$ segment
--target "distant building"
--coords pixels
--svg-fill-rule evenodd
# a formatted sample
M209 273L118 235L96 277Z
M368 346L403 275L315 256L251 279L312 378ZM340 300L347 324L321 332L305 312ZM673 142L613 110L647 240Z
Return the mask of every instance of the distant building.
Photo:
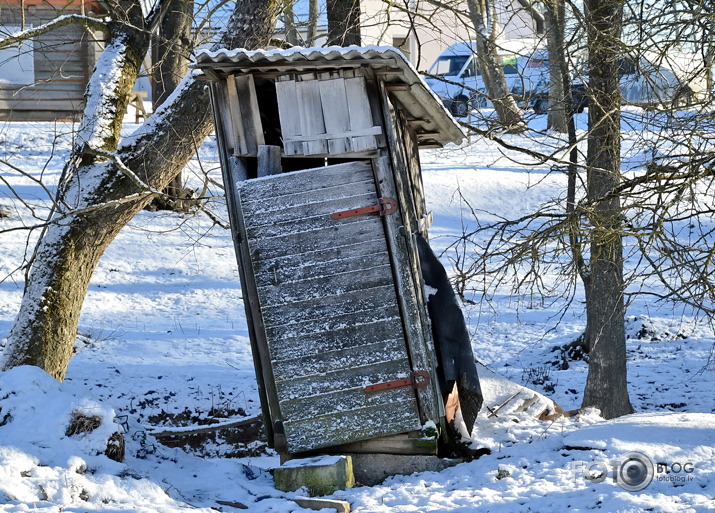
M77 119L82 112L85 88L101 50L100 42L102 35L78 25L69 25L32 39L19 47L0 49L0 120L28 121L38 120ZM74 14L100 14L104 11L99 3L91 0L25 0L21 4L19 0L0 0L0 38L22 30L23 20L21 6L24 5L24 28L41 25L61 15Z
M474 41L474 29L467 17L468 7L464 0L444 4L453 6L453 12L429 3L410 0L410 9L414 9L417 15L411 16L404 12L404 3L397 3L392 6L382 0L361 0L361 37L363 45L393 46L401 50L414 66L421 71L426 70L443 50L457 41ZM508 48L516 45L509 43L518 40L531 40L533 44L525 46L536 46L535 42L544 36L544 17L528 0L498 0L496 5L498 38ZM295 23L300 41L305 41L308 18L308 0L297 0L294 5ZM327 25L325 0L320 0L318 24L318 38L315 46L322 46L326 41ZM278 37L286 37L281 21L276 32Z

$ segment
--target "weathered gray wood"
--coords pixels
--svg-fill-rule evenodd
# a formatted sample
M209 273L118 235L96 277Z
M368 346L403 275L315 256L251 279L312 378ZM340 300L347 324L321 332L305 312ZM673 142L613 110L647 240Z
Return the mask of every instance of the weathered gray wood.
M347 103L351 127L351 129L357 131L374 127L377 123L374 123L367 91L365 79L362 75L345 79L345 86L347 97ZM351 139L351 146L354 151L363 151L375 149L378 147L376 136L369 135L367 136L356 136Z
M372 311L394 298L394 286L390 284L372 289L355 291L340 295L323 297L320 301L312 300L282 303L274 305L265 305L262 310L264 323L267 327L274 326L299 325L303 323L314 323L318 318L322 322L337 317L354 314L359 312Z
M398 391L411 391L411 387L402 387L383 391L367 392L363 389L370 385L376 385L390 381L408 378L411 372L408 360L403 352L402 358L395 354L392 360L377 363L373 365L364 367L355 367L350 361L348 366L334 369L317 378L313 376L297 378L289 376L282 376L282 380L275 383L284 404L294 401L299 400L306 404L313 401L317 396L326 396L332 394L342 394L347 391L349 396L358 391L357 399L362 400L363 404L356 404L350 407L335 405L334 410L354 409L366 406L368 400L376 400L380 402L390 402L395 397L391 392ZM292 419L310 417L298 412L293 412ZM398 400L410 400L409 395L398 394Z
M310 327L302 326L300 330L293 326L277 326L266 329L267 336L272 341L271 352L272 358L277 361L315 356L331 351L337 351L353 347L368 346L398 337L402 338L402 327L398 309L394 306L382 307L375 312L362 312L354 315L333 319Z
M421 428L415 408L414 400L408 402L392 403L389 408L382 406L339 412L332 415L302 421L285 423L286 432L292 434L287 439L288 452L295 453L345 443L359 439L364 439L388 435Z
M263 145L259 145L257 153L257 176L262 177L280 174L282 172L281 163L281 149L279 146Z
M237 227L238 243L238 255L241 274L242 291L244 295L244 303L246 307L249 326L253 331L255 344L252 348L257 354L257 365L260 369L262 380L268 400L269 419L267 429L271 429L273 445L280 451L285 450L283 434L274 432L273 427L275 423L284 421L280 407L280 403L275 384L275 380L271 363L268 342L261 313L260 304L251 263L250 249L245 236L245 227L241 214L241 199L240 188L233 186L238 193L233 195L232 203L235 207L236 215L234 219ZM235 183L231 176L231 181Z
M330 416L337 415L341 412L370 407L382 407L387 414L396 403L408 402L415 406L414 393L410 387L398 388L390 390L369 393L364 391L361 381L355 386L350 386L352 382L344 375L327 375L325 382L314 378L285 382L292 387L283 389L279 383L279 393L287 394L297 390L292 385L310 385L304 390L316 393L306 397L304 393L292 400L284 400L281 406L287 418L294 422L304 421L323 416ZM409 362L404 362L385 363L374 368L356 369L352 372L366 373L367 376L357 376L356 380L361 380L369 384L376 384L407 377L410 373L398 372L401 367L409 366ZM315 384L331 383L333 387L326 387L325 393Z
M371 163L364 161L358 161L341 164L310 169L284 174L277 179L254 181L242 185L250 188L250 195L244 200L249 204L268 199L274 199L281 202L288 196L295 194L311 194L316 191L340 185L350 184L356 181L364 181L372 178L372 172ZM308 179L310 183L308 187L306 183Z
M254 80L253 75L238 75L235 77L236 89L240 106L240 110L242 115L241 120L243 127L245 141L242 145L243 149L245 143L245 153L251 155L256 155L260 145L264 145L265 143Z
M268 215L288 209L306 207L306 213L314 205L331 200L369 193L376 194L374 179L370 176L364 180L356 176L356 182L331 186L318 187L314 190L306 191L295 191L291 193L287 191L277 197L244 203L244 214L253 218L258 215Z
M237 187L241 207L245 201L251 213L242 208L241 232L251 258L252 277L257 298L248 298L257 303L266 343L264 354L268 356L289 453L340 443L344 436L354 440L408 431L420 425L418 406L412 387L371 394L364 391L365 386L408 377L411 370L382 219L378 214L332 220L330 213L377 204L377 193L372 182L368 186L366 178L373 176L372 166L360 162L245 181ZM281 262L289 262L294 270L313 267L313 261L323 270L322 274L299 273L298 278L280 269ZM329 264L346 259L357 266L336 275ZM291 198L293 206L264 212L258 205L280 205L282 196ZM353 195L346 186L356 179L365 185L366 193ZM343 420L364 413L359 423L345 427ZM377 266L363 246L377 254L382 263ZM320 436L307 441L305 430L318 432ZM357 245L363 247L360 258L351 258ZM316 188L320 190L318 202L309 193Z
M350 242L370 243L375 240L376 230L381 228L381 221L380 217L362 216L345 225L345 230L339 224L328 229L303 232L282 237L281 236L258 240L252 245L251 252L254 260L262 260L297 254L306 255L313 252L324 250L326 241L334 241L339 242L343 237L347 237ZM320 233L320 238L316 237Z
M219 110L218 99L222 97L217 92L223 87L223 82L215 82L211 84L212 89L211 104L216 125L216 135L229 216L233 243L238 265L240 279L243 287L248 287L251 282L247 276L251 271L250 262L246 260L247 252L241 247L240 218L240 206L237 200L237 190L235 184L239 181L245 179L241 174L235 162L242 164L225 145L231 139L226 136L227 125L223 122L223 115ZM269 398L263 372L263 367L259 343L265 343L265 336L261 327L257 327L252 315L252 310L248 300L243 300L255 371L258 392L268 445L275 447L271 420L270 403L273 397ZM257 298L257 292L252 295Z
M275 83L279 110L279 116L284 146L284 153L287 155L293 155L302 154L302 144L291 142L291 139L301 135L300 118L298 110L298 98L296 90L296 81L290 76L278 76Z
M385 218L388 245L395 270L395 280L398 291L397 295L400 304L408 348L411 355L414 370L427 370L433 378L428 387L421 388L417 392L423 422L431 420L438 424L441 416L441 399L436 378L435 359L430 334L428 330L429 324L422 298L423 288L420 275L414 276L414 262L410 261L411 250L408 244L411 240L410 233L405 234L402 215L403 209L399 212ZM388 157L382 157L376 161L376 172L378 187L385 196L394 197L396 193Z
M248 149L246 145L246 136L243 121L244 112L242 110L238 95L237 86L234 75L229 75L225 81L231 125L231 132L233 136L232 142L235 156L244 155L248 154Z
M351 209L376 205L378 200L375 190L359 191L341 198L330 198L283 209L264 212L259 211L254 215L247 218L247 227L249 231L249 238L262 238L281 234L285 235L313 229L332 228L338 223L342 224L359 221L361 216L348 217L341 219L332 219L331 214ZM380 214L372 213L365 216Z
M215 106L214 110L216 123L220 125L223 132L222 143L227 145L227 149L229 153L236 153L235 146L236 137L234 134L229 105L229 100L226 80L218 82L213 82L213 88L216 98Z
M386 247L381 245L385 242L380 240L379 251L377 241L374 245L363 244L343 245L330 248L315 255L311 260L311 265L305 265L304 257L292 255L262 263L261 268L256 270L256 282L259 287L277 286L281 284L288 285L299 282L323 277L340 275L358 269L368 269L390 264Z
M391 266L389 260L380 266L367 268L361 267L344 271L340 273L335 273L318 276L309 280L296 281L291 279L288 283L284 282L277 285L271 284L258 288L259 295L262 299L270 304L280 304L277 302L294 302L320 299L331 295L344 294L355 291L370 289L392 283L392 275Z
M317 82L313 74L299 75L296 82L297 103L300 120L300 125L301 135L306 136L325 134L325 123L323 117L323 113L319 87ZM319 140L303 142L303 155L314 155L327 153L327 141L321 138Z
M332 154L340 154L347 153L352 151L348 134L351 128L344 79L340 78L323 79L318 81L326 133L329 138L328 143L328 151Z
M276 377L285 376L292 378L298 378L312 376L323 376L334 370L337 362L347 362L356 367L363 367L389 361L404 350L404 342L400 336L366 345L357 345L341 349L327 348L319 353L303 357L284 360L273 360L274 369Z

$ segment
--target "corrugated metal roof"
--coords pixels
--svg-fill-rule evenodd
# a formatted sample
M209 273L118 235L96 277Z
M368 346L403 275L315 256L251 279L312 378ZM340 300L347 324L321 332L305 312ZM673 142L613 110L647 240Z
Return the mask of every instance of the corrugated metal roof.
M297 71L324 70L368 66L383 79L388 89L399 103L409 123L417 135L420 147L442 146L450 142L458 144L465 138L465 134L437 96L425 83L400 51L391 47L370 46L362 47L352 46L348 47L300 48L249 51L244 49L232 50L204 51L199 53L193 66L204 71L210 79L219 79L228 74L239 73L280 71L288 73Z

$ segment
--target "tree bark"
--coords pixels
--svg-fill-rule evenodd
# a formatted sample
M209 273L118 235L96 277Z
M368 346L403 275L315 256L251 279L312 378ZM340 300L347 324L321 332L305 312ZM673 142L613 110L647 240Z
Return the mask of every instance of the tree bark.
M470 17L475 29L475 38L477 49L477 58L479 66L489 98L494 105L500 123L508 132L519 132L525 129L524 120L514 98L509 92L495 39L495 31L486 24L488 6L485 0L467 0Z
M309 0L309 16L308 20L307 33L306 46L311 47L316 44L317 36L317 30L319 15L319 4L318 0Z
M361 44L360 25L360 0L327 0L328 41L328 45L348 46Z
M546 0L544 4L547 35L547 48L549 60L549 107L547 119L547 128L563 133L568 133L567 109L565 100L570 98L570 85L568 79L564 80L561 69L568 66L562 66L562 60L565 64L564 38L565 24L565 5L564 0Z
M108 45L114 53L103 52L100 61L114 62L118 54L126 55L127 66L112 90L104 87L102 100L111 104L102 109L88 104L78 146L66 167L66 176L60 185L60 205L69 205L56 211L40 240L28 275L20 311L9 336L2 368L6 369L20 365L37 365L59 380L64 378L72 353L81 309L92 274L103 252L124 225L184 167L197 147L211 130L210 100L205 84L186 78L171 104L164 103L134 135L128 138L116 152L119 124L112 124L117 117L120 123L127 106L127 99L150 41L139 20L124 20ZM272 36L279 9L275 0L245 0L238 3L230 19L227 32L218 46L255 48L267 44ZM116 133L103 131L107 124L116 128ZM88 97L98 93L89 89L98 85L89 83ZM98 110L108 114L96 122ZM124 44L113 44L117 38Z
M152 45L152 52L154 68L152 74L152 104L154 112L163 103L176 88L187 73L191 50L191 30L194 4L193 0L168 0L167 11L160 23ZM176 204L174 199L179 197L183 188L181 169L163 192L172 199L167 202L160 203Z
M625 315L624 296L622 230L620 197L612 193L620 180L620 109L621 99L619 87L618 62L621 30L622 0L587 0L586 5L589 57L589 87L593 94L589 106L589 128L587 158L588 170L588 198L591 208L589 219L591 225L590 274L591 280L587 308L587 338L590 344L588 373L582 406L597 406L605 418L612 418L633 412L628 394L624 319Z

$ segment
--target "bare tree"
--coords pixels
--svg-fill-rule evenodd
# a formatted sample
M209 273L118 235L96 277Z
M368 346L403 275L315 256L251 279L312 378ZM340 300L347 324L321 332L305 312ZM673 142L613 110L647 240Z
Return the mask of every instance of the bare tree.
M489 98L494 105L500 124L508 131L514 132L523 131L525 127L522 114L508 88L497 46L495 25L497 17L492 13L488 13L489 9L494 9L494 4L488 0L467 0L470 16L474 29L479 66ZM491 19L491 25L486 21Z
M88 85L86 107L75 146L63 172L54 207L35 250L28 273L20 311L9 336L2 367L6 369L23 364L39 366L59 380L63 379L72 353L80 311L92 273L102 253L124 225L169 183L183 167L212 128L208 93L203 84L187 75L170 102L166 102L132 135L119 144L119 131L131 91L142 61L149 47L149 35L158 20L161 4L147 16L143 16L139 1L123 0L110 4L111 20L106 25L85 17L63 18L0 44L6 46L64 23L84 23L103 28L109 40ZM279 9L278 2L271 0L247 0L237 4L228 23L228 29L216 46L234 48L240 46L251 48L266 45L272 36Z

